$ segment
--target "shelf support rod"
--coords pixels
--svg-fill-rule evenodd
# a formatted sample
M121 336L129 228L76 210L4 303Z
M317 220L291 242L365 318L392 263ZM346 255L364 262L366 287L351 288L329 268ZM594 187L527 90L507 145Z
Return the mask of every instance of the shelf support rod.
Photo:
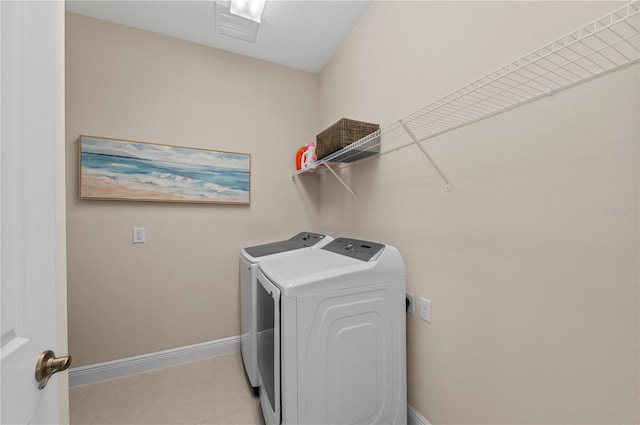
M326 167L335 177L349 192L353 197L354 198L356 198L356 195L351 189L338 175L332 168L328 163Z
M440 176L446 184L445 189L448 193L452 190L452 186L450 182L444 174L437 164L417 138L415 134L404 121L400 121L402 126L413 141L413 142L420 150L423 154Z

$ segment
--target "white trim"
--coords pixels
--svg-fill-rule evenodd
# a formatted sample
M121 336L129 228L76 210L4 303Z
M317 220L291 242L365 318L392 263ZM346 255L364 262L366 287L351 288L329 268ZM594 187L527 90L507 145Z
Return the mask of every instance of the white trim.
M102 381L146 372L157 369L168 367L212 357L240 351L240 336L235 336L212 341L131 357L69 369L69 383L71 387L96 383Z
M240 352L240 336L234 336L217 340L136 356L90 365L73 368L69 369L69 386L73 387L95 383L107 380L146 372L222 355ZM425 418L408 402L407 407L407 425L432 425L429 421Z
M418 412L414 407L407 403L407 425L431 425L429 421Z

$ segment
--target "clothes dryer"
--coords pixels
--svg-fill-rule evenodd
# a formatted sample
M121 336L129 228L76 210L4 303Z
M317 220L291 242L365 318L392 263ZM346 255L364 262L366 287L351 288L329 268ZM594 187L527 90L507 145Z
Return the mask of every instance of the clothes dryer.
M344 238L338 238L322 248L294 256L264 261L258 267L257 301L258 327L258 366L261 382L260 401L266 424L407 424L406 379L405 266L399 251L390 245Z
M256 289L257 267L261 261L283 257L322 247L332 241L333 237L323 234L308 232L301 232L286 240L244 248L240 252L240 269L239 273L240 279L241 317L241 353L245 370L251 386L256 390L260 383L257 366L256 317Z

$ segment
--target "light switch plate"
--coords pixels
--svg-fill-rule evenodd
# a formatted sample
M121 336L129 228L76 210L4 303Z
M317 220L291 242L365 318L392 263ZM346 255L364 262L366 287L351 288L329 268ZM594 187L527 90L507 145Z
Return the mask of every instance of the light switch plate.
M134 244L139 243L145 243L146 237L145 232L145 228L133 228L133 242Z

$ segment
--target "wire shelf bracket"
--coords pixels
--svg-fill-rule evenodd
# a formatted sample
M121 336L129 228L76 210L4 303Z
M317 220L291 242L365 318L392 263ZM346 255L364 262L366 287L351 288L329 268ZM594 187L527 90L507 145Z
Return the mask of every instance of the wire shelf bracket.
M380 156L413 145L417 146L445 182L447 191L451 191L451 183L424 147L424 142L444 133L463 127L559 91L640 61L640 0L634 0L603 16L503 66L466 86L443 97L400 120L395 122L316 162L313 167L293 172L290 179L301 174L314 173L327 167L355 198L354 193L332 168L332 163L342 162L360 152L377 148Z
M346 189L355 199L357 197L355 193L345 181L334 171L332 167L328 166L325 168L328 169L335 177Z
M353 197L354 199L358 197L356 194L350 187L334 170L330 163L322 160L315 162L312 167L305 169L298 170L290 174L290 180L294 180L294 178L301 174L314 174L322 170L327 169L343 186Z
M421 144L421 140L419 140L409 126L401 120L400 122L407 133L411 138L413 142L420 150L446 184L445 189L448 193L452 190L452 186L450 182L435 161L428 152L425 147Z

